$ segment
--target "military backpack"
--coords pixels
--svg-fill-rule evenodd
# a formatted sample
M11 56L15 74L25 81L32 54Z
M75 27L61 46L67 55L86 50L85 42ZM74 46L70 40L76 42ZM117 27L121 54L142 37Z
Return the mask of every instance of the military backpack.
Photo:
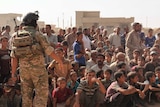
M18 34L14 37L13 42L13 50L15 54L15 56L20 57L26 57L26 55L34 55L43 54L42 47L41 47L39 42L36 37L36 30L35 32L31 32L23 30L16 33Z

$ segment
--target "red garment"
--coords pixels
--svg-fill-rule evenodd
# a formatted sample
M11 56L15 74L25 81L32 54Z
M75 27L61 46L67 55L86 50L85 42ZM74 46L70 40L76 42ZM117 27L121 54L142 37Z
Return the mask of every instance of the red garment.
M52 98L57 98L57 103L61 103L65 102L68 98L70 96L73 94L72 90L68 88L64 88L63 90L58 87L59 88L54 89L52 93Z

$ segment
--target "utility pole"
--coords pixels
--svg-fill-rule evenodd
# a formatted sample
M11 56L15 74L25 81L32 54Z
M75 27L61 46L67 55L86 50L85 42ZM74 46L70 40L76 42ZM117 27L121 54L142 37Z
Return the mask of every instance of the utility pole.
M62 17L62 20L63 28L64 30L64 11L62 14L63 19Z
M59 29L59 16L57 19L57 25Z
M148 16L146 16L146 27L148 27Z
M72 27L72 15L70 18L70 27Z

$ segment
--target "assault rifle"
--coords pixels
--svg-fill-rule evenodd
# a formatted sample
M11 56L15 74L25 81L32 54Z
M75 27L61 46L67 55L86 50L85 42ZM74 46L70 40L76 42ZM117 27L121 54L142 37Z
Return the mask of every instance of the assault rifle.
M13 19L16 27L17 27L17 23L15 18ZM18 30L16 31L17 33L18 36Z

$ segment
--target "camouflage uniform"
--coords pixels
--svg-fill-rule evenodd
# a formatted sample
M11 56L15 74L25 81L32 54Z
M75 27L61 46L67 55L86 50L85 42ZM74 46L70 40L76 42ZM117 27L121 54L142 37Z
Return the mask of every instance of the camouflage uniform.
M24 57L18 58L20 70L21 87L22 95L22 107L31 107L34 105L34 107L45 107L47 106L48 90L48 73L46 72L45 63L43 52L41 53L43 54L35 54L25 55ZM39 39L39 43L41 46L43 51L48 55L50 55L53 51L54 49L50 46L48 41L47 41L46 37L42 35L38 32L34 31L37 30L33 27L29 26L25 26L23 29L30 32L36 32L35 37L37 37ZM11 56L12 57L16 57L13 50L12 49ZM36 94L35 93L34 102L33 99L33 95L34 89ZM32 104L33 102L33 105Z

